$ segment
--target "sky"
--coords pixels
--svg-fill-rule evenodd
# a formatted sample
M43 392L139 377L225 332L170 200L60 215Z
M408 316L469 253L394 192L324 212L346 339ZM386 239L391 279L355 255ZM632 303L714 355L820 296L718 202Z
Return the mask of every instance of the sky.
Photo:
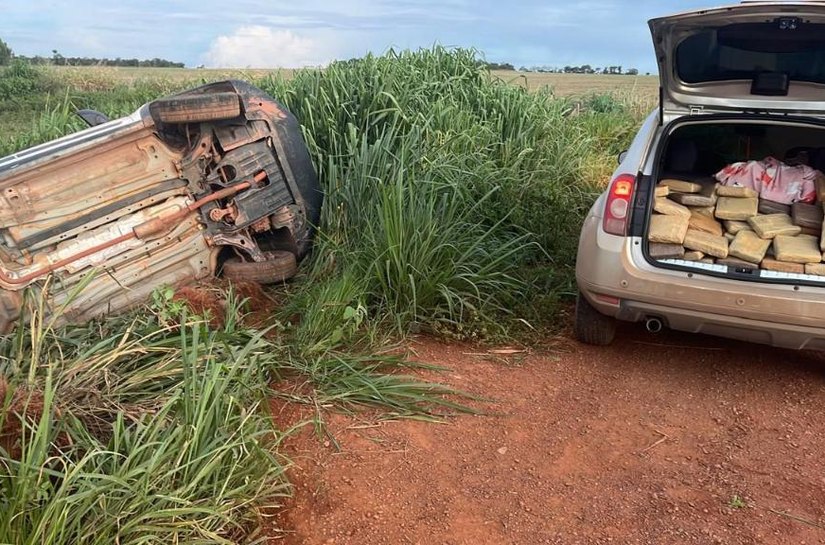
M477 48L489 62L512 62L516 67L582 65L635 67L644 73L657 71L646 21L651 17L716 5L711 1L683 0L590 0L570 1L548 0L201 0L75 0L65 1L23 0L0 0L0 36L17 54L50 56L54 48L65 56L114 57L147 59L157 57L196 66L246 68L321 66L333 60L353 58L369 52L381 54L389 48L420 48L435 44Z

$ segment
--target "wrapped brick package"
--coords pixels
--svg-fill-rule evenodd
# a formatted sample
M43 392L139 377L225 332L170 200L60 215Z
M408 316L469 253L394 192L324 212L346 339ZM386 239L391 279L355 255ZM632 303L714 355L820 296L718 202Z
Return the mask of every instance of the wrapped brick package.
M651 242L678 244L682 244L688 229L689 217L655 214L651 216L651 223L649 228L648 237Z
M786 214L771 214L756 216L749 218L748 222L752 229L761 237L767 239L771 239L778 235L794 236L801 233L801 227L793 224L790 216Z
M688 229L684 239L684 244L685 248L702 252L708 255L720 258L724 258L728 256L728 240L723 236L718 236L694 229Z
M754 197L743 198L741 197L720 197L716 205L716 218L724 220L746 220L758 214L758 199Z
M658 184L661 186L666 186L671 192L692 193L697 193L701 191L702 185L698 183L673 179L664 179Z
M773 239L773 246L775 255L777 260L805 264L822 262L822 253L819 248L819 240L813 236L800 234L796 236L778 235Z
M734 257L753 263L760 263L763 259L769 246L771 245L771 241L760 237L753 231L741 230L735 237L729 248L729 254Z

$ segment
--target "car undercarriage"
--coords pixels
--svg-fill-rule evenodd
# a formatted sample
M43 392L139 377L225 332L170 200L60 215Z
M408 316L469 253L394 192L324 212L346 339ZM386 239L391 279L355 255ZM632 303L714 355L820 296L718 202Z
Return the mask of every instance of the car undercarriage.
M48 277L48 308L60 310L59 321L83 322L98 315L120 311L144 302L159 285L176 286L222 274L233 280L251 280L264 283L282 281L293 275L298 261L308 252L320 212L322 193L297 121L277 102L258 89L239 80L211 84L146 104L131 116L108 122L0 159L0 331L8 331L20 317L25 288L41 293Z

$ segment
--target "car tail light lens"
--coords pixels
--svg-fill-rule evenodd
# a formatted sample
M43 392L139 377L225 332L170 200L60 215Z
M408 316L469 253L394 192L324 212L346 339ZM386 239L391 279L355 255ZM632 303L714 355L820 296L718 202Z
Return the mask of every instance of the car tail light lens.
M615 235L621 236L625 236L627 232L627 227L633 194L635 186L635 177L629 174L621 174L614 179L609 186L603 220L603 228L605 232Z

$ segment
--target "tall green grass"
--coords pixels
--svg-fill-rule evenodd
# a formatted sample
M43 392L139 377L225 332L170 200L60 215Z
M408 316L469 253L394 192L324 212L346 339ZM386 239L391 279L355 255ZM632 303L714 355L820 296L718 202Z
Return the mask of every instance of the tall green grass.
M266 376L278 356L261 332L238 329L210 330L203 319L182 314L175 323L163 324L152 311L85 326L55 330L44 317L42 304L33 305L29 325L3 341L0 368L4 384L4 410L0 412L0 430L4 430L0 460L0 543L233 543L252 532L264 510L287 493L282 464L273 451L280 437L266 413Z
M358 279L361 293L346 295L366 306L372 319L402 333L423 326L464 336L505 334L521 318L551 326L559 295L570 291L578 230L584 214L615 163L615 153L628 143L637 120L624 103L610 97L580 101L555 97L550 89L533 93L494 79L479 65L475 51L436 49L396 52L334 64L322 71L300 71L289 80L272 77L259 83L300 119L327 196L320 236L306 288L314 301L342 276Z
M409 366L401 358L376 356L366 357L324 350L306 354L276 340L271 330L244 327L243 304L231 291L223 295L227 302L222 327L211 327L207 318L190 314L186 306L159 295L152 306L124 316L111 317L82 326L53 328L54 314L47 313L46 296L28 297L27 320L14 334L0 341L0 544L234 543L254 541L264 514L272 511L289 491L283 469L288 462L276 454L283 436L268 413L268 400L277 395L322 406L376 406L397 415L436 416L465 409L452 389L391 371ZM271 380L304 385L306 399L268 389Z

